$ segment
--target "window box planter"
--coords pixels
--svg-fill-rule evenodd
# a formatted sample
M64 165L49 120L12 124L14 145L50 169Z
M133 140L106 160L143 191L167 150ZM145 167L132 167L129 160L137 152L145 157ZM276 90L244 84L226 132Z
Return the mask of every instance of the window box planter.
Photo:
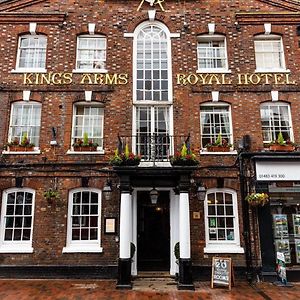
M97 151L97 146L73 146L73 150L76 152L93 152Z
M230 152L230 147L228 146L208 146L207 149L208 152Z
M291 145L270 145L269 150L271 151L275 151L290 152L295 151L295 146Z
M16 152L30 152L34 151L34 146L26 146L16 145L14 146L10 146L8 147L9 151Z

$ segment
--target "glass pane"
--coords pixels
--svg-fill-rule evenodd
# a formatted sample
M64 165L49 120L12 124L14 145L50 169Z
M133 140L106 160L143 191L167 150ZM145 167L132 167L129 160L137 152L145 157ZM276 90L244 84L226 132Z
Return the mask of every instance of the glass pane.
M27 241L25 240L30 240L30 234L31 230L29 229L23 229L23 236L22 240Z
M81 232L81 240L89 240L89 230L87 229L82 229Z
M89 197L90 193L88 192L82 192L82 203L89 203L90 199L89 201Z
M217 215L224 215L224 206L219 206L218 204L217 209Z
M213 206L209 205L208 208L208 215L215 215L216 213L215 206Z
M31 228L31 222L32 218L30 217L24 217L24 227L28 227Z
M6 214L7 215L13 215L14 213L14 205L7 205Z
M14 235L13 240L17 241L21 240L22 230L20 229L15 229L14 231Z
M8 229L6 230L5 231L5 235L4 240L7 241L11 241L12 239L13 230L12 229Z
M229 229L225 232L227 232L227 240L234 240L234 233L233 229Z
M98 230L96 229L90 229L90 240L97 240L97 234Z
M73 229L72 232L72 240L79 240L80 238L80 229Z
M233 207L231 206L226 206L226 215L228 216L229 215L233 215Z
M225 240L225 230L223 229L219 229L218 232L218 240Z

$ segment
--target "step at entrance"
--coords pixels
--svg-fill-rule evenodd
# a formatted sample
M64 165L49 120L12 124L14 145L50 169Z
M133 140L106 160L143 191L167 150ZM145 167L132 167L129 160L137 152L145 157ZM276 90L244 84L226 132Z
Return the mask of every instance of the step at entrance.
M176 282L174 277L171 277L169 273L167 272L139 272L137 277L134 279L133 284L133 290L139 290L160 291L164 291L177 290L177 282Z

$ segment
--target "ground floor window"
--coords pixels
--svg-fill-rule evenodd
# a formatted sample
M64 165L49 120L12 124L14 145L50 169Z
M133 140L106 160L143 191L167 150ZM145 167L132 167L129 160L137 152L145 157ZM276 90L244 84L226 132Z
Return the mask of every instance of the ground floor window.
M1 219L1 228L0 253L24 253L33 252L32 245L33 218L34 214L34 201L35 193L32 189L18 188L16 189L11 189L4 191L2 200Z
M207 192L205 203L206 246L204 251L210 253L242 253L243 250L240 245L238 213L237 202L237 196L235 190L225 189L212 189Z
M67 244L63 251L64 252L102 252L101 243L101 191L94 189L77 189L70 192L69 197L68 222L67 237Z

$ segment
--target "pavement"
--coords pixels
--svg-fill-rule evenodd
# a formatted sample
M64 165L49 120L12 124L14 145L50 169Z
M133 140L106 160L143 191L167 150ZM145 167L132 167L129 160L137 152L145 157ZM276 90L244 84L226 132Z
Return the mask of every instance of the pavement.
M240 300L253 299L258 300L263 299L268 300L272 299L296 300L300 300L300 283L294 283L292 287L279 287L275 286L271 283L258 283L254 285L250 285L246 282L242 281L237 281L231 291L224 287L210 288L210 282L195 282L195 291L178 291L176 283L173 279L159 280L160 281L148 279L133 281L133 290L116 290L116 281L112 280L32 280L2 279L0 282L0 300L54 300L88 300L92 299L109 300L115 300L119 299L124 300L189 300L214 299L219 300L236 299Z

